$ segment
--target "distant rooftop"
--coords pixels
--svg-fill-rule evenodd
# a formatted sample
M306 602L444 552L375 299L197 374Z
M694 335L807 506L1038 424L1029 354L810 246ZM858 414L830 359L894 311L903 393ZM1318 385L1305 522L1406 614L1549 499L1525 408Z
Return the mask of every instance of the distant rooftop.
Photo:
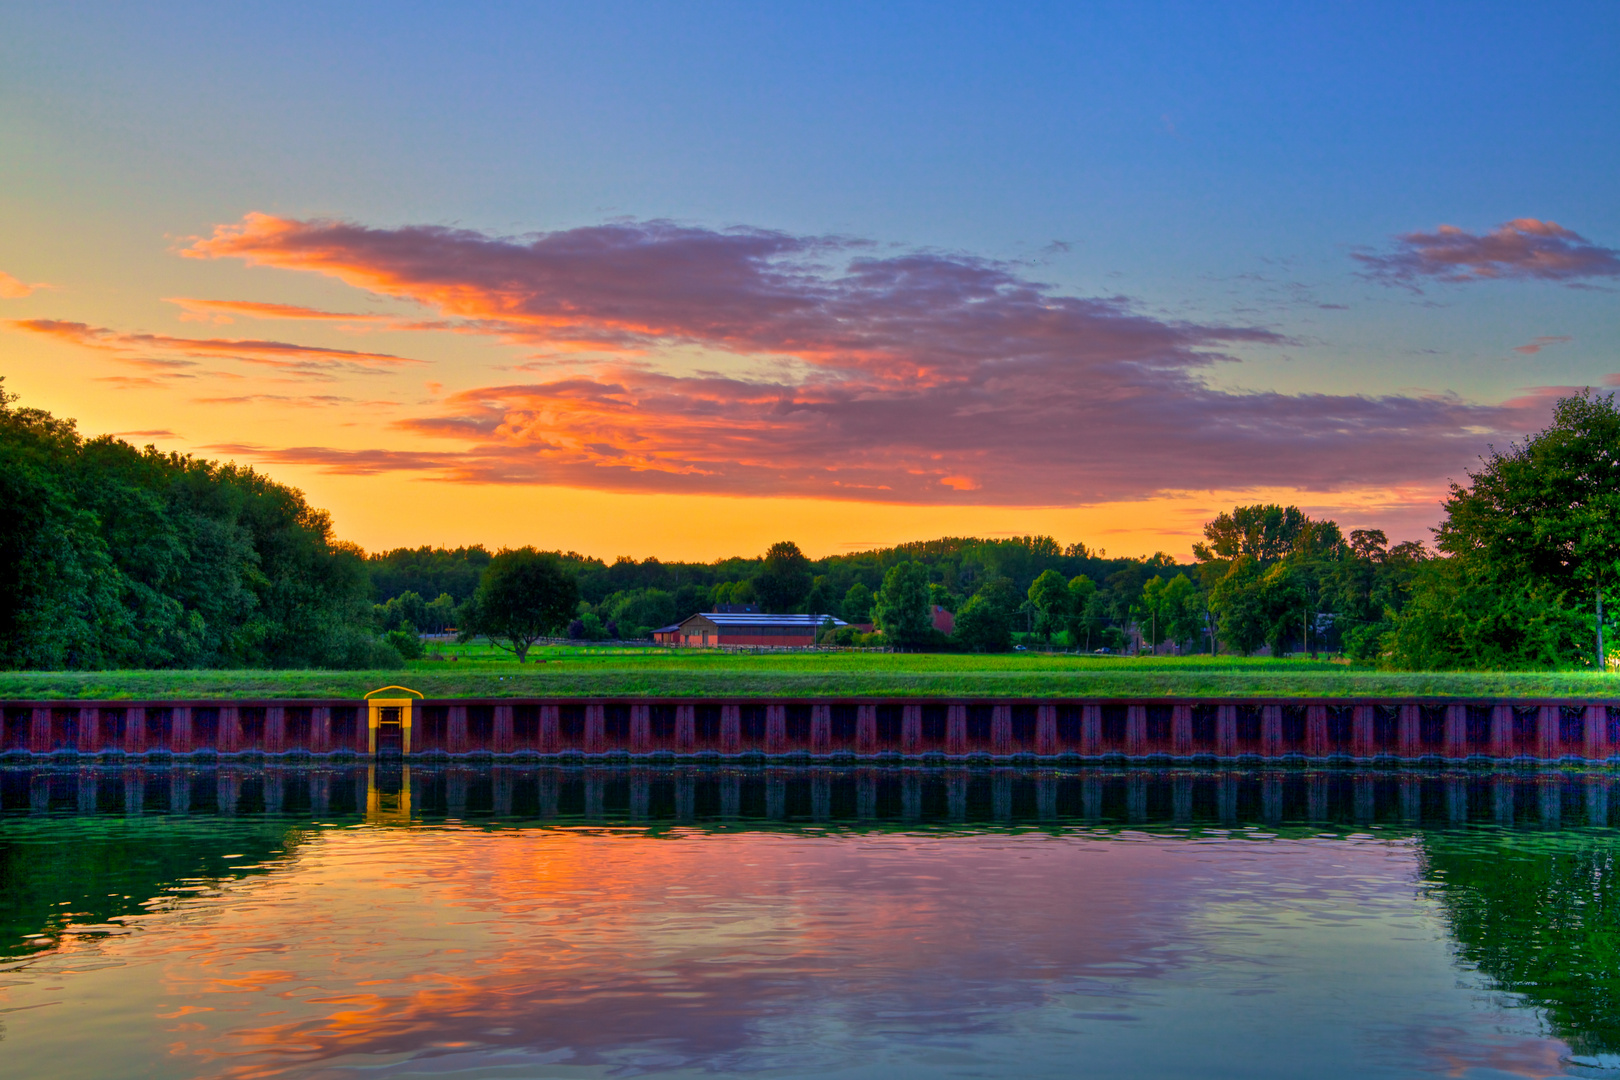
M789 628L802 630L820 628L830 620L835 627L847 625L844 621L830 615L816 614L765 614L754 612L721 611L695 614L682 622L701 617L721 627L735 627L739 626Z

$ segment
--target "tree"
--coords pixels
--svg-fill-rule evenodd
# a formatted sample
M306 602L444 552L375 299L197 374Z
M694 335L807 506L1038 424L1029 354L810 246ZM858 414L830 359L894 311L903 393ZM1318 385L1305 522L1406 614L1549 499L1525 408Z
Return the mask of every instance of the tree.
M878 629L882 631L887 642L900 647L912 647L928 642L933 632L928 575L927 569L920 563L907 561L890 568L884 576L882 586L874 599L872 615Z
M1386 636L1394 629L1394 621L1407 602L1414 581L1430 555L1419 542L1409 541L1390 547L1383 530L1353 530L1350 535L1346 556L1338 562L1324 580L1324 605L1332 610L1332 619L1345 654L1359 661L1373 660L1381 654Z
M864 623L870 621L874 594L864 583L856 582L846 591L842 604L842 618L849 623Z
M1138 626L1146 630L1145 636L1154 647L1166 640L1183 642L1196 638L1202 630L1203 603L1200 594L1189 578L1183 572L1167 581L1158 574L1145 583L1142 600L1135 615Z
M1229 514L1223 513L1204 527L1206 542L1193 545L1200 576L1209 591L1209 607L1218 618L1220 639L1245 656L1267 643L1279 655L1296 636L1303 644L1309 627L1323 607L1322 581L1347 551L1343 535L1335 521L1311 519L1296 507L1258 505L1236 508Z
M775 613L786 613L798 610L813 586L810 563L795 543L787 540L771 545L764 558L762 569L754 579L754 589L765 611Z
M1070 598L1065 630L1070 646L1090 651L1093 636L1100 632L1103 619L1102 607L1095 581L1084 575L1077 575L1068 582Z
M1005 651L1010 647L1012 620L1021 599L1010 581L1004 578L997 578L981 587L957 612L953 636L961 646L975 652L994 652Z
M1412 600L1396 621L1391 662L1400 666L1441 663L1451 667L1540 666L1596 666L1605 664L1606 603L1620 577L1620 414L1612 395L1595 395L1589 390L1557 401L1549 427L1502 452L1491 451L1467 488L1454 483L1435 539L1446 566L1428 565L1414 578Z
M245 468L135 447L112 437L81 440L73 422L33 408L12 409L15 398L0 391L0 665L32 668L389 666L400 658L374 635L363 552L334 538L329 515L309 505L302 493Z
M514 653L521 664L535 641L569 625L579 605L578 578L563 565L555 553L542 553L529 546L519 549L504 549L495 555L483 573L473 599L474 625L462 626L463 639L479 634L487 636L498 646Z
M1045 641L1050 642L1053 635L1065 628L1072 615L1074 599L1067 582L1059 572L1051 569L1044 571L1030 586L1026 595L1036 610L1035 632L1041 635Z
M810 591L804 602L805 613L815 615L831 615L836 613L837 605L825 576L818 576L813 579Z
M599 616L618 631L615 636L624 639L648 637L652 631L677 619L675 600L668 592L655 588L627 590L613 594L597 606Z

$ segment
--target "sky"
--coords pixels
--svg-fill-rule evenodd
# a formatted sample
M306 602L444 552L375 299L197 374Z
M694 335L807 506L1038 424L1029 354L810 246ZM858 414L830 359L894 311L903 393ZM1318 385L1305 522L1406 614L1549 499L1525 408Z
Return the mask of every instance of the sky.
M533 545L611 558L717 559L793 538L813 557L943 535L1046 535L1116 554L1188 554L1205 521L1237 503L1283 502L1397 539L1427 539L1445 493L1487 451L1542 427L1559 395L1620 384L1620 4L1310 4L30 4L0 3L0 374L22 403L78 419L82 432L254 465L331 511L338 535L373 550L428 544Z

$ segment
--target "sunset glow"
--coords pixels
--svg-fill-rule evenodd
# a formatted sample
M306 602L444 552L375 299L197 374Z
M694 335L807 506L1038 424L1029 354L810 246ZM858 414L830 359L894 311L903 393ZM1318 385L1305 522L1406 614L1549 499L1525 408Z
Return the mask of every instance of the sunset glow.
M1599 184L1615 113L1563 84L1472 83L1493 101L1540 95L1539 119L1490 126L1503 164L1533 142L1541 159L1577 163L1532 198L1473 163L1428 185L1437 198L1415 199L1389 174L1415 135L1380 102L1323 97L1319 121L1344 134L1379 124L1386 142L1371 148L1351 136L1311 167L1312 186L1289 183L1290 157L1245 125L1241 94L1204 91L1203 115L1123 120L1051 57L1030 63L996 30L991 69L1028 71L1052 102L1032 107L1046 124L1068 116L1099 143L1094 154L1055 150L1030 133L1006 135L1018 175L999 174L963 148L954 196L928 196L937 213L921 218L907 205L927 180L911 163L865 169L808 103L788 110L815 130L805 137L877 194L865 210L762 156L714 145L610 147L574 128L554 98L564 69L585 61L599 85L643 78L606 52L504 69L514 91L425 122L420 149L470 139L533 197L497 194L482 173L439 184L375 131L347 133L394 169L347 157L309 101L283 104L323 136L286 129L287 153L230 135L209 167L190 175L162 154L119 157L145 187L86 176L65 188L48 180L85 153L40 130L1 185L8 228L0 239L0 372L24 403L78 418L83 431L259 466L333 512L339 534L372 549L421 544L533 544L604 557L714 558L753 551L788 534L815 556L933 536L1047 534L1122 554L1187 553L1203 522L1233 503L1273 499L1404 538L1426 538L1444 492L1484 451L1541 426L1551 400L1573 387L1612 385L1620 217ZM226 74L201 95L177 72L120 107L171 151L202 144L158 115L169 101L212 119L262 109ZM1098 61L1151 96L1200 77L1192 42L1239 32L1218 19L1153 37L1188 69L1166 85L1126 60L1140 27L1096 26ZM1333 46L1377 65L1391 87L1431 83L1322 15L1250 46L1277 58ZM69 70L98 58L112 82L136 79L109 26L76 57L18 67L45 80L42 99L74 100ZM1483 106L1439 95L1426 137L1456 148L1478 144ZM713 107L754 132L753 149L805 152L741 102ZM1216 185L1242 229L1214 224L1186 201L1199 185ZM677 177L698 166L725 165L776 195L712 179L697 187ZM945 91L959 105L1011 109L1016 90ZM493 149L504 116L548 150ZM1352 181L1368 190L1318 214L1314 194ZM279 182L230 183L227 166L281 168ZM868 140L895 115L882 103L845 136ZM934 46L947 58L984 37L965 24ZM861 75L873 101L898 100L892 74ZM652 20L632 37L721 31ZM789 62L780 79L805 91L825 77ZM611 95L588 107L605 124L629 106ZM385 93L354 72L352 94L377 106ZM599 178L602 193L567 188L569 169ZM1154 187L1104 178L1112 168L1158 178ZM1047 184L1076 194L1061 207L1033 194ZM373 180L369 191L342 180L352 167ZM898 137L920 153L927 130Z

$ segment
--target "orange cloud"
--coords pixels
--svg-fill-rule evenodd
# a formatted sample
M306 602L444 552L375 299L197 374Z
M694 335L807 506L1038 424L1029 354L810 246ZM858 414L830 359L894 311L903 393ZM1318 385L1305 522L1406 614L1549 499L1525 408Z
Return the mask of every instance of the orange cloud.
M244 363L270 366L295 374L319 377L333 370L367 371L423 362L389 354L327 348L260 339L186 338L146 333L128 333L71 321L44 319L9 321L12 328L107 353L124 363L148 369L167 372L197 366L200 360L229 359Z
M394 317L385 315L333 312L296 305L250 301L215 300L181 297L165 298L166 302L177 305L188 314L229 322L232 315L259 319L276 320L367 322L394 321Z
M1471 405L1450 396L1289 394L1216 390L1204 375L1213 364L1238 360L1231 350L1287 344L1265 327L1169 320L1144 314L1125 299L1066 296L1004 264L964 255L920 251L878 256L865 242L754 229L713 230L664 222L622 222L516 238L428 226L378 229L341 221L302 221L252 214L193 243L185 254L316 273L433 309L454 323L426 324L602 355L596 366L527 383L478 387L446 398L438 412L400 421L405 430L445 440L443 449L394 452L301 447L260 450L272 460L312 464L338 472L406 471L470 482L563 485L609 490L796 496L924 504L1076 506L1175 492L1288 487L1316 491L1432 485L1463 471L1489 434L1518 429L1524 417L1513 407ZM689 346L740 358L739 373L667 371Z
M12 299L28 297L36 290L47 287L40 283L26 283L0 270L0 298Z

